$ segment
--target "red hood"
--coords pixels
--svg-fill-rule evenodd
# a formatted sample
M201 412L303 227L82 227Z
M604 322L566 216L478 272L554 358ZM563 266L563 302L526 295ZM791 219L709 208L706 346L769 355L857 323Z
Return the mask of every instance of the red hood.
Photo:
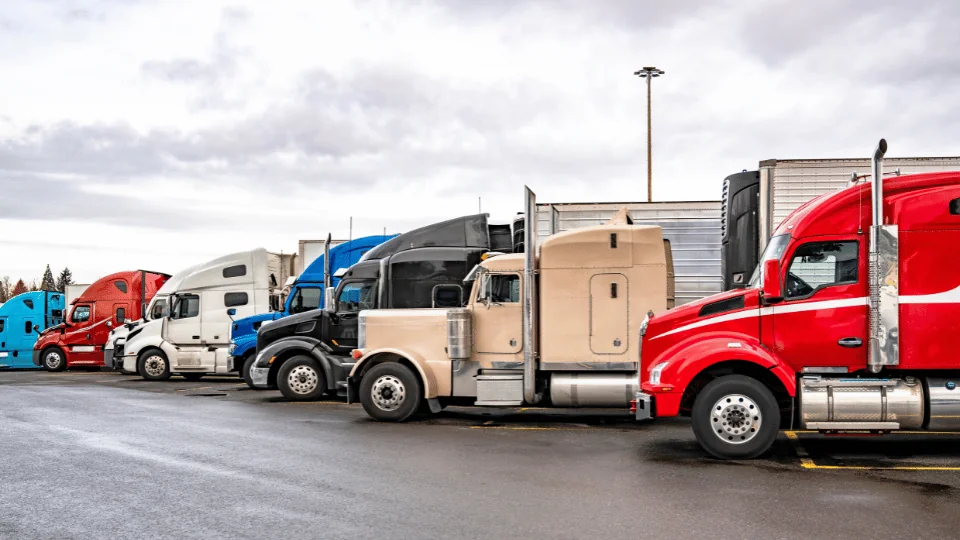
M646 335L652 337L664 332L674 329L700 318L699 314L704 305L744 295L756 294L756 290L750 289L735 289L730 291L715 294L671 309L655 316L649 323Z

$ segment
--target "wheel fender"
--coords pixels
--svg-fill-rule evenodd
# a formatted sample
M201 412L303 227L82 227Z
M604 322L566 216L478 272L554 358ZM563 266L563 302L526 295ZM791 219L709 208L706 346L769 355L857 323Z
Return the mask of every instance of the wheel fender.
M349 374L349 378L356 381L360 373L362 373L366 365L370 365L372 360L378 356L386 354L396 355L404 358L410 362L418 372L423 383L424 398L428 399L437 397L437 384L431 372L424 370L422 366L426 364L426 360L418 354L391 348L383 348L366 352L357 362Z
M661 383L672 385L677 393L682 393L697 375L714 365L728 361L744 361L754 363L768 370L778 378L790 396L794 398L796 391L796 374L756 339L746 339L742 336L716 336L704 338L702 336L698 339L678 344L679 350L672 354L665 354L662 358L671 358L670 362L661 373Z
M157 348L164 352L167 358L169 363L171 364L170 368L172 371L173 365L177 364L176 360L178 355L178 349L174 345L170 343L162 340Z
M257 351L256 359L253 365L259 368L265 368L271 365L269 361L271 358L285 354L293 350L301 351L305 355L316 358L323 366L327 359L320 360L313 351L318 348L320 341L316 339L301 336L283 338L271 343L262 349Z

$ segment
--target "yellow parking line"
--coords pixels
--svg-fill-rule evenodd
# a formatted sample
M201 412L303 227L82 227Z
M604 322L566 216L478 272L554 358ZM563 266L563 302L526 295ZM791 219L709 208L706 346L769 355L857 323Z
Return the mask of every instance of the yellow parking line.
M804 469L839 470L889 470L894 471L898 470L907 471L960 471L960 466L861 466L833 465L819 465L814 462L803 447L795 431L784 431L784 433L791 442L800 459L801 465ZM944 434L957 434L949 432L933 432ZM817 433L814 431L803 431L803 433ZM919 434L928 432L911 432ZM911 433L909 432L898 432L901 433Z

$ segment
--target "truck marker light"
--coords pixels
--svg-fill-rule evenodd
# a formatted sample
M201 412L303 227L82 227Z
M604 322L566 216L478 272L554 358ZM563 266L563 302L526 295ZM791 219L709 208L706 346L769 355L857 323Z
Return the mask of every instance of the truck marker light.
M276 358L276 356L273 356L269 359L268 364L272 364Z
M339 346L339 344L335 339L331 339L331 341L335 346Z
M359 360L363 355L363 351L359 349L353 349L351 353L351 357L355 360Z
M727 344L728 348L742 348L742 343L736 342L731 342Z

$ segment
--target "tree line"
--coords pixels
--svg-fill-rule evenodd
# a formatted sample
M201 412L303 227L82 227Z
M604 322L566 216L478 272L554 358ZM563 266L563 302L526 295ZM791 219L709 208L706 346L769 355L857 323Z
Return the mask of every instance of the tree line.
M65 292L66 286L73 283L72 273L68 268L64 268L55 279L54 277L49 264L48 264L39 283L34 279L27 283L21 278L14 283L9 276L3 276L0 280L0 303L3 303L16 296L25 292L43 290Z

